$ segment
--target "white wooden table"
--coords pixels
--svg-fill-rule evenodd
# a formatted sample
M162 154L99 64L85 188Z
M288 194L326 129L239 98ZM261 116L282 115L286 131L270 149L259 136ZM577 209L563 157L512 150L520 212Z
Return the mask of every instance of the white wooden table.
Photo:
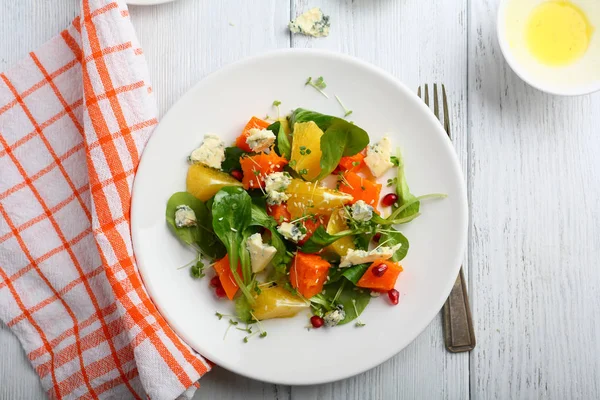
M307 387L277 386L250 380L218 368L202 379L197 399L514 399L590 399L600 397L600 121L600 94L575 98L550 97L527 86L505 64L495 38L496 0L181 0L154 7L131 7L130 12L148 61L161 115L190 87L211 72L238 59L276 48L315 47L351 54L382 67L413 88L428 82L444 82L448 88L453 113L454 143L468 183L471 212L470 239L465 261L478 345L472 353L453 355L444 350L440 317L436 319L409 347L386 363L360 376L331 384ZM5 70L67 25L78 12L79 0L1 0L0 5L0 70ZM4 326L0 330L0 399L37 399L45 396L16 338ZM317 5L332 17L331 37L315 40L289 34L285 26L291 15Z

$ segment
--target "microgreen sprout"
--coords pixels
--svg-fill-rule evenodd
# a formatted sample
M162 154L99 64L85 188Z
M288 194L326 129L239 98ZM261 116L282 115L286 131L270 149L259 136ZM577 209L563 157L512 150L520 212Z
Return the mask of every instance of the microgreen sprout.
M228 332L232 326L238 325L238 322L231 319L230 318L229 323L228 328L227 328L223 337L223 339L224 341L226 337Z
M313 82L311 77L308 78L305 84L311 86L321 93L321 94L327 98L329 98L329 96L323 91L327 86L322 76L320 76Z
M343 173L340 172L338 175L339 181L340 181L345 185L354 190L354 189L350 183L348 181L343 174Z
M360 320L358 311L356 305L356 300L354 299L352 299L352 303L355 313L357 321L355 324L356 327L362 327L366 325L365 323Z
M342 102L340 98L336 95L335 96L335 97L338 102L343 109L345 114L344 113L344 117L347 117L353 113L353 111L346 108L344 104Z
M247 325L246 326L245 328L236 327L237 330L243 331L248 333L252 333L252 329L251 326Z
M331 306L333 307L335 303L341 294L345 286L346 282L345 279L340 286L334 297L331 302Z
M193 278L200 278L205 276L204 271L205 266L201 259L202 255L201 251L195 245L191 245L196 251L197 253L195 258L186 264L176 269L178 270L186 268L191 267L190 273Z
M280 109L281 101L277 100L275 100L272 104L277 110L277 118L279 121L280 117Z
M199 259L196 264L191 268L190 272L192 277L195 278L200 278L205 276L205 275L203 271L205 266L203 262Z
M262 325L252 312L250 312L250 314L256 322L256 324L260 333L260 337L263 338L267 336L267 332L263 329Z

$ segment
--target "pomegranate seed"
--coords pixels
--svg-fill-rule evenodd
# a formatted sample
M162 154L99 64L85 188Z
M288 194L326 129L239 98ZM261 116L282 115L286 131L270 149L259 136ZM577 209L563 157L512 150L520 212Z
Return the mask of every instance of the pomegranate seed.
M215 288L215 293L217 297L222 298L226 297L226 293L223 287L221 286L219 286Z
M393 305L397 305L399 301L399 293L396 289L392 289L388 291L388 295L389 299Z
M398 201L398 197L397 195L393 193L388 193L390 194L385 195L381 201L381 205L385 207L391 206Z
M377 277L382 277L385 273L387 271L388 267L386 264L380 264L371 269L372 274L376 276Z
M373 236L373 240L378 243L379 243L379 242L381 238L381 233L377 233Z
M319 328L324 325L324 321L322 317L315 315L310 318L310 320L313 327L314 328Z
M230 175L236 179L236 180L241 181L242 181L243 177L243 175L241 171L239 170L232 170L230 174L232 174Z
M221 286L221 284L220 280L218 276L214 276L210 281L210 286L214 288Z

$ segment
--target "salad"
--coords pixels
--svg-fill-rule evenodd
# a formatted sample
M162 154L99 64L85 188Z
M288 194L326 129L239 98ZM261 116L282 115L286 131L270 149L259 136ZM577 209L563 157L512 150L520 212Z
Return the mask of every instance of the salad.
M293 316L305 310L310 328L332 327L353 322L356 327L365 326L359 317L370 301L384 301L397 306L400 296L395 284L403 270L400 262L408 252L409 242L397 227L418 218L422 200L445 197L439 193L416 197L410 191L404 175L404 165L399 151L392 152L392 142L388 137L371 144L367 131L344 119L300 108L283 117L279 115L279 102L275 101L279 116L272 123L252 116L235 143L228 147L218 136L206 135L200 147L189 153L186 191L173 194L166 205L166 220L177 238L197 251L197 256L189 265L192 277L199 278L214 273L207 286L218 298L235 303L235 315L216 313L217 317L229 319L229 326L248 332L244 341L255 334L267 336L259 321ZM382 183L384 175L395 169L395 176ZM394 191L381 197L383 187Z

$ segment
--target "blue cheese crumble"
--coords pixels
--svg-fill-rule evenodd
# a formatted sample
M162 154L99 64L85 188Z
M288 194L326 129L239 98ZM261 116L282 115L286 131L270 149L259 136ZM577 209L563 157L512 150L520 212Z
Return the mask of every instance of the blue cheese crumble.
M286 172L276 172L266 176L265 181L265 189L267 196L267 203L270 205L278 205L285 201L289 199L290 195L285 192L291 182L291 176Z
M259 233L255 233L248 238L246 246L251 258L251 266L253 274L263 271L271 261L275 255L277 251L275 247L267 244L263 244L262 237Z
M196 216L193 210L189 206L185 205L180 205L176 207L175 216L175 224L177 228L180 228L196 226L197 222Z
M339 305L334 309L325 313L323 317L324 322L326 327L333 327L337 325L346 318L346 314L342 305Z
M306 233L302 232L299 227L294 224L286 222L284 222L279 226L277 227L277 231L288 240L296 243L300 241L306 237Z
M367 165L375 177L380 177L393 167L393 163L390 161L391 153L391 144L390 139L386 136L377 143L368 147L367 154L364 160Z
M381 259L385 260L391 258L394 254L402 245L398 244L392 247L381 246L369 251L349 249L346 255L342 257L338 268L343 268L366 263L371 263L377 260Z
M275 137L274 133L269 130L264 129L253 128L249 130L249 135L246 139L247 144L253 152L258 152L266 150L271 147L274 143Z
M289 23L289 28L292 33L297 33L315 37L325 37L329 35L330 27L330 16L325 16L320 8L314 8L300 15L295 19Z
M225 144L217 135L206 134L200 147L193 151L188 158L189 164L201 163L209 167L217 169L221 169L221 165L225 158Z
M351 212L352 218L356 221L361 222L370 221L373 216L373 207L369 205L362 200L360 200L352 205Z

